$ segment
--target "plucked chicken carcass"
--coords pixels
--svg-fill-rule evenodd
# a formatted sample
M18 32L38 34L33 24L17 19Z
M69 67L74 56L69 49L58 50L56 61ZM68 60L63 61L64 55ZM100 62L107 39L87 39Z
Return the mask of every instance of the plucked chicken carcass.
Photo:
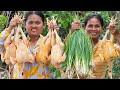
M15 41L16 49L17 47L16 52L16 59L17 63L21 64L22 66L22 72L24 71L25 65L24 67L25 63L33 63L35 59L34 57L34 53L31 53L28 48L27 45L27 38L22 30L22 29L19 24L18 27L16 27ZM24 78L24 74L23 74L21 78ZM19 33L20 31L21 35Z
M51 39L51 43L52 49L51 47L50 61L51 64L60 70L61 74L64 75L64 71L61 69L61 65L63 61L64 62L66 58L66 54L64 52L64 44L58 34L56 30L57 29L50 29L49 32L50 30L52 34ZM52 25L55 25L56 23L56 21L53 17L53 20L49 21L48 24L48 27L51 27ZM50 26L49 25L51 25L51 26Z
M51 54L51 64L55 66L56 66L57 62L59 64L63 62L64 62L64 61L66 58L66 54L64 52L64 43L63 43L58 35L56 30L54 28L55 38L55 42L53 46L52 45Z
M18 27L16 29L15 40L15 44L17 48L16 53L16 59L18 63L22 63L29 62L33 63L34 62L34 58L33 54L31 54L27 46L27 38L22 30L22 29L18 24ZM22 39L20 39L19 31L21 33Z
M16 62L16 58L15 60L16 56L16 47L14 42L14 38L13 33L14 35L14 29L13 29L7 38L4 44L5 50L5 55L4 56L5 62L8 66L10 63L15 64Z
M119 56L114 47L114 36L115 35L111 34L110 40L107 40L107 35L109 34L109 30L108 29L103 39L103 44L104 56L106 61L109 62L109 60L112 61L110 60L117 58L115 57ZM116 19L111 18L110 23L108 27L109 28L115 25L116 23ZM108 51L110 52L107 52Z
M5 47L1 56L2 57L2 61L6 60L5 61L5 63L9 65L10 63L15 64L16 60L15 62L16 53L15 55L16 51L16 48L14 40L14 36L12 35L15 35L15 28L13 28L11 32L5 41L4 46ZM15 22L16 20L18 24L21 24L23 20L23 19L20 18L23 16L19 16L19 12L18 14L15 14L13 18L15 19L11 20Z
M7 38L4 44L4 50L2 54L1 55L2 62L3 60L8 66L9 64L9 78L12 78L12 72L13 66L16 62L16 47L14 42L14 38L13 33L14 35L14 29L13 29Z
M117 58L119 55L118 51L115 48L114 46L115 44L114 44L114 35L112 33L110 38L110 40L107 41L105 45L107 46L105 48L107 48L108 50L106 50L104 49L105 51L104 52L108 53L106 55L108 55L109 54L110 57L106 58L106 56L104 56L106 60L108 62L108 68L110 69L108 70L108 75L112 79L112 66L113 66L113 63L116 57ZM115 26L116 23L116 19L115 19L112 17L110 21L110 24L109 24L108 28L113 27ZM109 31L107 31L107 34ZM107 36L107 35L106 36ZM107 38L107 37L106 37ZM104 45L103 45L104 46Z
M49 32L51 32L51 46L52 46L51 50L50 61L52 65L56 66L56 64L60 64L61 63L65 60L66 56L65 52L63 55L64 49L64 44L58 34L56 30L57 29L53 29L54 27L55 24L56 26L56 21L54 17L53 18L50 22L47 17L47 24L49 28Z
M54 29L53 33L55 33L55 42L52 47L51 50L51 58L50 56L51 61L50 59L51 64L60 70L62 77L63 78L65 78L65 74L63 70L62 69L62 63L65 61L66 57L66 53L64 51L64 43L63 43L58 35L56 30ZM53 34L52 33L52 35L53 35Z
M40 65L42 63L44 65L49 65L49 61L50 63L49 58L49 57L51 49L51 32L49 31L47 35L45 37L41 38L39 45L39 48L37 53L36 54L36 60Z
M37 53L36 54L36 60L39 64L42 63L45 65L49 65L50 63L50 55L52 46L54 42L54 39L52 30L50 28L48 29L50 29L46 36L41 39L39 45L39 49ZM48 17L47 20L47 24L49 28L50 26L52 23L53 25L52 21L48 21Z
M11 32L7 38L6 39L4 44L4 48L1 54L1 58L2 62L5 62L8 66L9 64L9 78L12 78L12 72L13 66L16 62L16 48L14 40L15 31L14 27ZM23 17L18 15L20 14L16 15L18 14L14 15L14 17L12 18L15 18L10 21L13 22L17 21L18 24L21 24L23 20L23 19L20 18Z
M51 58L51 64L56 65L58 63L60 63L64 61L66 57L66 54L64 52L64 44L58 34L56 30L57 29L49 28L50 29L49 32L51 32L51 47L52 45L51 51L51 55L50 60ZM48 27L52 27L52 26L56 25L56 19L55 21L54 16L52 20L48 22L48 18L47 20L47 23ZM64 54L63 55L63 53L64 53Z

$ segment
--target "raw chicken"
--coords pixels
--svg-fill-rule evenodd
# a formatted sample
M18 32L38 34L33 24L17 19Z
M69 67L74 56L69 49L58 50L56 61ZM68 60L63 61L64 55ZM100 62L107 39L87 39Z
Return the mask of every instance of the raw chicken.
M52 47L51 52L51 64L55 66L57 65L55 64L59 64L63 62L64 62L64 61L66 58L66 54L64 52L64 43L63 43L58 35L56 30L54 30L55 36L55 43ZM63 53L64 53L64 54L63 55Z
M109 35L109 30L107 30L105 35L102 40L102 44L101 42L102 45L98 45L97 47L99 48L97 49L98 48L95 49L99 51L95 51L94 60L95 58L94 62L95 64L94 75L95 75L97 79L104 78L106 73L105 74L106 70L108 64L108 75L111 80L112 78L112 69L113 63L115 59L116 58L120 55L119 54L117 50L115 48L114 39L114 35L111 34L110 40L107 39L108 33ZM116 19L113 19L113 16L110 21L110 23L108 27L108 29L116 24Z
M39 46L38 52L36 54L36 60L39 64L42 63L45 65L49 65L49 57L51 49L51 31L49 31L47 35L41 39Z
M11 76L12 72L13 66L16 62L16 47L14 42L14 38L13 33L14 35L14 29L13 29L7 38L4 44L5 49L4 49L3 53L4 52L2 55L2 60L5 61L6 64L9 65L9 78L12 78L12 74Z
M34 56L30 53L28 48L27 45L27 39L24 33L23 32L21 27L19 25L17 29L16 28L15 40L15 44L17 48L16 53L16 58L18 63L22 63L29 62L33 63L34 61ZM20 39L19 31L21 33L22 39Z
M10 63L15 64L14 58L16 57L16 47L14 43L14 38L13 33L14 35L14 29L13 29L7 38L4 44L5 50L5 57L4 55L5 62L8 66Z

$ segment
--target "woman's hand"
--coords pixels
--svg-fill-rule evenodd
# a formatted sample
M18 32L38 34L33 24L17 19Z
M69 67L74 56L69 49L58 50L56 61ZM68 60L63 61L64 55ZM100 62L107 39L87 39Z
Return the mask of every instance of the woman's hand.
M80 28L80 21L74 21L76 22L72 22L71 27L70 31L71 29L71 33L72 32L76 31L74 30L79 30Z
M58 27L57 23L52 20L50 21L49 22L48 29L51 30L52 29L56 29L56 31L59 31L59 27Z
M111 25L113 26L109 26L109 29L110 33L116 36L118 33L119 35L118 28L116 25Z
M56 25L55 24L53 28L57 30L55 31L59 31L59 28L57 24Z
M117 21L116 23L117 18L114 19L113 16L110 20L110 22L108 28L111 34L115 35L116 36L119 34L117 24L116 26Z
M14 16L10 21L8 29L8 31L10 31L15 27L19 25L17 24L22 24L23 18L22 20L22 16L16 15L14 15Z
M9 25L7 29L10 33L11 31L13 28L13 27L17 26L17 24L16 19L12 18L10 21Z
M9 26L13 28L13 27L17 26L17 20L18 19L12 18L10 22Z

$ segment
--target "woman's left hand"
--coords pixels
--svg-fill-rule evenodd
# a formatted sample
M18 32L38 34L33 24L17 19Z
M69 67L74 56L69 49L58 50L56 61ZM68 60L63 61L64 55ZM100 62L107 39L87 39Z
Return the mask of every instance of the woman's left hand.
M116 36L119 32L118 31L118 27L115 25L111 26L109 28L110 33Z
M57 24L56 25L55 24L53 28L57 30L58 32L59 30L59 28Z
M48 29L50 30L51 29L57 29L55 30L59 31L59 28L56 22L55 24L52 19L51 21L49 21Z

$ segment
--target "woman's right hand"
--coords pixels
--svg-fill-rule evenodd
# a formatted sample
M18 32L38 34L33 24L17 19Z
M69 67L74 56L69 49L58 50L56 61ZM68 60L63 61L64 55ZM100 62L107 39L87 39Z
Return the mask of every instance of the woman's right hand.
M18 21L14 18L13 17L10 21L8 28L8 30L10 33L12 29L18 25L17 22Z
M71 27L70 31L71 29L71 33L72 32L76 31L74 30L79 30L80 28L80 21L74 21L73 23L72 21Z
M21 15L20 17L19 13L18 15L14 15L14 16L10 21L8 29L10 31L15 27L19 25L17 24L22 24L23 19Z

